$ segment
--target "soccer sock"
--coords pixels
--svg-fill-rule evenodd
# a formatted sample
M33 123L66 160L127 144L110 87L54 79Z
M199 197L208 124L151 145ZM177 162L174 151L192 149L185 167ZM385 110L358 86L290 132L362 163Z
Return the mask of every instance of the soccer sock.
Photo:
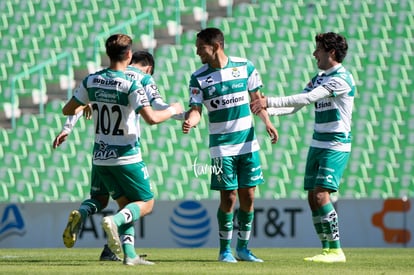
M228 213L223 212L219 207L217 214L218 224L219 228L220 248L220 252L226 251L227 250L231 250L231 245L233 230L233 214L232 212Z
M118 227L123 224L132 223L139 219L140 215L140 209L138 205L134 203L129 203L129 204L124 207L126 208L121 209L113 218L115 223Z
M247 247L250 238L252 222L254 217L254 212L246 212L240 209L239 209L237 217L238 219L238 224L239 228L238 235L237 244L236 248L239 249Z
M332 203L329 203L319 208L319 214L321 217L322 227L325 234L326 234L330 249L338 249L341 247L340 244L339 229L337 212L336 212Z
M82 202L78 210L80 213L82 218L82 222L84 223L87 217L88 217L96 213L101 211L102 209L100 202L96 200L92 199L87 199Z
M329 247L329 242L328 242L326 234L323 231L321 220L321 216L320 216L318 211L312 211L312 218L314 227L319 238L321 242L323 250L324 249L328 249Z
M124 224L119 227L118 230L120 237L122 248L125 256L129 257L130 258L134 258L136 257L136 253L134 244L134 240L135 232L134 223L127 223L129 224Z

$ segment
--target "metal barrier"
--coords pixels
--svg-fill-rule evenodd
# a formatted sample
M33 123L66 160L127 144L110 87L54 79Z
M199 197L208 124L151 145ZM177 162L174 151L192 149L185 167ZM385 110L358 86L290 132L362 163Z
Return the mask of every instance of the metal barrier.
M43 77L44 71L49 65L55 65L59 60L63 59L67 59L67 63L66 63L69 79L73 79L72 60L72 54L69 52L63 52L48 60L35 66L16 75L12 77L10 81L11 95L11 125L14 130L16 123L16 99L17 95L16 88L16 83L17 81L34 73L39 72L40 79L44 78ZM40 98L39 111L42 115L44 111L43 92L40 92ZM69 97L71 91L71 87L69 84L67 92ZM44 87L39 87L41 91Z

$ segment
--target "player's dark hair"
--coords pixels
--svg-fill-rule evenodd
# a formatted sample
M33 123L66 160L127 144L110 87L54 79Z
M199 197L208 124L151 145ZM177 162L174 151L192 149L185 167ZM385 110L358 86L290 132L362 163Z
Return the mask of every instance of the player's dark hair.
M132 56L132 58L130 64L138 64L142 66L151 66L151 69L150 74L153 75L155 68L155 63L154 58L152 54L146 51L135 51Z
M113 61L117 62L126 60L128 51L131 50L132 44L132 39L128 35L122 34L113 34L115 35L111 35L106 41L105 44L106 52L109 58Z
M344 59L347 53L348 47L348 45L345 37L336 33L332 32L326 32L328 33L323 33L315 35L315 41L321 45L325 50L326 51L335 50L335 58L337 62L341 63Z
M213 45L215 43L219 43L223 49L224 47L224 37L223 33L220 29L211 27L212 28L206 28L197 33L197 38L209 45Z

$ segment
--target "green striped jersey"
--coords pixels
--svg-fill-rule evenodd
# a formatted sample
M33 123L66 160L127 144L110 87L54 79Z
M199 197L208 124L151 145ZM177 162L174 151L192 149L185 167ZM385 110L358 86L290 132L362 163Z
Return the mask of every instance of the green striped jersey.
M209 145L211 158L226 156L236 156L256 151L260 149L255 135L252 118L249 105L250 99L249 92L254 92L262 87L262 82L259 74L252 63L246 59L235 57L228 57L228 64L223 68L219 69L211 68L207 63L191 75L189 88L190 92L190 105L203 105L208 109L209 129Z
M95 130L95 142L93 154L93 163L96 165L123 165L142 161L139 142L139 128L136 124L136 115L142 107L150 105L147 97L141 84L120 71L116 71L109 69L104 69L86 77L75 91L73 97L83 105L91 104Z
M303 92L309 92L320 85L327 90L332 96L324 98L315 102L315 121L313 138L311 144L312 147L325 148L341 151L349 152L351 149L351 125L354 96L356 92L356 88L354 80L351 73L344 68L340 63L338 65L328 70L313 77Z
M154 78L149 74L146 74L137 68L133 66L128 66L125 73L127 75L141 83L145 91L147 96L150 103L151 105L154 100L162 98L159 92L158 87L155 82Z
M125 74L133 79L138 81L143 87L147 97L151 106L157 101L159 102L163 102L163 100L159 92L158 87L155 82L155 81L151 75L147 74L146 74L139 69L131 65L126 68ZM141 136L140 125L140 116L141 115L137 114L136 121L137 127L139 132L138 133L139 138Z

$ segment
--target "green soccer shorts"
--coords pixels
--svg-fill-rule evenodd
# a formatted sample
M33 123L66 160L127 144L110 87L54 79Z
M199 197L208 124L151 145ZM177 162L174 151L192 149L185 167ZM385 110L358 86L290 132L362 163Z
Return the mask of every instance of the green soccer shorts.
M346 152L336 151L335 150L310 147L307 158L306 166L305 170L304 187L305 190L313 190L317 186L331 190L338 191L339 185L344 171L347 165L350 156L350 152Z
M116 166L103 166L95 165L95 172L100 179L104 184L109 193L114 200L122 196L126 197L131 201L148 201L154 198L147 168L144 162L138 162L138 163Z
M217 158L213 158L211 161L211 190L234 190L242 188L254 187L264 182L258 150L255 152L236 156L232 156Z

